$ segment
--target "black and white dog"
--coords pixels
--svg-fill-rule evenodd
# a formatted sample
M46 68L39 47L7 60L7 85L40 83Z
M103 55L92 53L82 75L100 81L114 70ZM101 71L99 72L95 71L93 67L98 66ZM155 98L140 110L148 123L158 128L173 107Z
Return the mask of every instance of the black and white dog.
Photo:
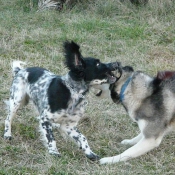
M88 91L90 87L90 83L95 79L102 81L108 81L108 83L114 83L116 79L112 76L111 72L114 68L118 66L118 62L105 64L100 62L100 60L94 58L86 57L88 58L83 58L79 50L79 46L75 43L66 41L64 44L65 64L69 71L65 76L58 76L43 68L37 67L30 67L25 69L21 66L26 63L19 61L14 61L12 66L13 70L14 76L13 82L11 87L9 103L9 112L7 117L5 121L5 129L4 138L11 139L11 125L12 119L15 115L19 107L27 104L30 98L37 108L39 112L40 130L43 137L42 139L47 147L50 154L60 155L56 146L56 142L52 131L52 127L54 126L58 127L75 141L79 147L85 154L89 159L94 160L100 159L96 154L92 152L85 137L79 131L76 126L78 122L82 117L84 112L84 108L86 104L85 96Z

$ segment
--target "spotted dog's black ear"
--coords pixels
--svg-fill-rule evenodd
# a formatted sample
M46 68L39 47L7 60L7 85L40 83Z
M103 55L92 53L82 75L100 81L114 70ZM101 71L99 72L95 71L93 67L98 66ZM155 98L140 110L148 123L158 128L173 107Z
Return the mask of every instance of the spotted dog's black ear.
M76 69L78 66L78 68L80 67L84 67L84 63L83 58L80 51L80 46L74 42L72 40L71 42L67 41L63 43L63 45L65 57L65 63L66 67L70 70Z

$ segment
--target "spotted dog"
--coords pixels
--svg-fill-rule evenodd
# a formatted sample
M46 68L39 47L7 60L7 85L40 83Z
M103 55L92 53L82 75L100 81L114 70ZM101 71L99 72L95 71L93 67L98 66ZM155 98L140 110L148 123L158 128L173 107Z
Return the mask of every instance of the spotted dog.
M65 64L69 71L66 75L62 76L58 76L51 72L43 68L37 67L33 67L23 68L23 62L19 61L14 61L12 66L14 77L11 88L10 92L9 107L9 112L7 117L5 121L5 128L4 139L11 139L11 122L17 111L20 106L28 105L27 104L30 98L38 110L39 114L39 126L42 137L44 143L48 149L49 153L60 156L60 154L56 146L56 142L52 131L52 127L57 127L75 141L80 149L82 149L85 154L89 159L93 160L97 160L99 157L94 153L92 151L89 146L86 138L76 127L78 122L82 117L84 112L84 108L87 103L85 96L89 90L91 81L95 79L98 79L102 81L108 81L108 83L114 83L115 79L111 74L111 70L113 70L113 67L117 66L117 62L105 64L101 63L99 59L92 58L90 57L84 58L81 54L79 45L73 42L66 41L63 45L65 57Z

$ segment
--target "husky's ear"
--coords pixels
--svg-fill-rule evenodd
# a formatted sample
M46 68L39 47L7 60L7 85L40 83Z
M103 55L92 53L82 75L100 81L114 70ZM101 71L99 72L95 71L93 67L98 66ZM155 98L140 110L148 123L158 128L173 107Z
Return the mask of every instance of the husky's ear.
M76 69L74 68L79 67L84 66L84 62L81 54L79 49L80 49L79 45L72 41L71 42L67 41L66 42L65 41L63 45L64 49L65 58L65 62L66 68L67 66L69 70Z
M133 67L129 66L125 66L124 68L123 66L123 70L125 70L127 72L134 72L134 71Z
M175 71L161 71L157 73L157 79L162 80L164 80L170 78L175 75Z

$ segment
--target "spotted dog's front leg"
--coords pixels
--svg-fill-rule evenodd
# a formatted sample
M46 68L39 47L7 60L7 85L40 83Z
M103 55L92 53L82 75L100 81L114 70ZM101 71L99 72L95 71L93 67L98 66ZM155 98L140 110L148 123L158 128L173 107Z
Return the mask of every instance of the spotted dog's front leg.
M88 144L87 140L84 135L81 134L79 130L75 127L69 127L68 125L66 126L61 126L61 129L70 137L75 141L79 148L83 150L83 151L86 155L86 157L93 161L98 160L99 160L99 156L94 153L93 153Z
M47 146L49 153L55 155L60 156L60 152L59 154L57 147L56 146L56 142L53 134L51 122L50 124L49 120L45 117L41 117L40 124L40 130L43 138L42 139L45 143L46 147Z

